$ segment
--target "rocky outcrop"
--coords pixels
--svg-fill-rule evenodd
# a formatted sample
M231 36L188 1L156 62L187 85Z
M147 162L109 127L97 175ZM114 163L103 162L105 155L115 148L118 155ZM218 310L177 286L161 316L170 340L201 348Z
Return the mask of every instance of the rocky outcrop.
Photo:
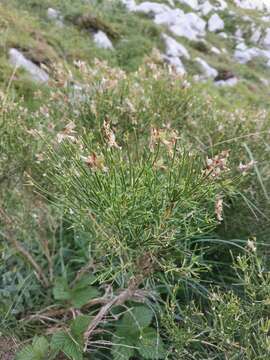
M19 68L23 68L25 71L29 73L33 81L40 83L44 83L48 82L49 78L49 76L46 71L42 69L35 64L31 61L26 58L21 52L14 48L10 48L9 53L10 63L14 66Z
M108 49L112 50L113 49L113 45L111 41L108 37L103 31L100 30L94 34L93 37L95 43L99 48Z

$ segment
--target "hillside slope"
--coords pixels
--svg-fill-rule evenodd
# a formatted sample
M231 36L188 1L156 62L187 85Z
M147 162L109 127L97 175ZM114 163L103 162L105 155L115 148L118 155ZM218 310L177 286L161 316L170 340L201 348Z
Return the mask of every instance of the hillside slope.
M137 70L144 58L152 53L153 49L159 49L161 60L175 68L179 73L188 74L193 81L201 81L214 80L215 85L223 88L217 91L222 95L226 95L231 101L236 98L240 101L253 101L258 104L267 102L269 80L270 48L270 19L259 4L258 9L250 9L250 2L240 1L200 2L196 1L142 2L137 4L133 1L102 1L80 1L72 2L42 1L11 1L1 1L2 40L1 51L2 83L6 84L12 73L13 67L17 60L10 53L10 49L17 49L29 60L40 66L45 66L49 75L53 78L53 67L60 62L73 69L73 61L82 60L93 64L95 58L107 60L111 66L119 66L125 70L132 71ZM227 87L234 87L233 91Z

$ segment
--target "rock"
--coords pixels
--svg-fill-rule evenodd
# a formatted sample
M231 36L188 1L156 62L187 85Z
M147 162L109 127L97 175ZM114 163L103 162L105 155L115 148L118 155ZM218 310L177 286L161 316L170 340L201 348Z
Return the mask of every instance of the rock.
M55 23L61 27L64 25L63 22L63 17L60 12L61 11L56 10L52 8L48 8L47 12L47 16L49 20L55 21Z
M29 60L20 52L16 49L12 47L9 51L9 53L10 63L14 66L23 68L26 71L30 74L32 79L37 82L42 83L46 83L49 79L49 75L42 69Z
M239 43L236 47L237 50L244 51L247 49L247 45L243 42Z
M171 8L166 5L158 3L150 2L143 2L135 7L134 11L142 13L153 16L163 13L165 13L171 10Z
M135 10L137 5L136 4L135 0L121 0L122 4L126 7L128 11L133 11Z
M221 32L217 34L219 35L219 36L225 39L229 39L227 38L229 37L227 33L223 32Z
M256 47L248 48L245 43L241 43L237 45L237 46L234 53L234 57L239 63L244 64L245 64L255 58L260 57L264 58L269 61L270 59L270 50L263 50Z
M236 31L235 32L234 36L238 39L242 40L243 38L243 33L242 29L238 27Z
M238 83L238 79L237 77L233 77L226 80L222 80L216 81L213 83L217 86L221 86L219 87L226 86L230 86L230 87L234 86Z
M261 83L265 86L268 87L270 84L269 80L268 80L264 78L260 78Z
M215 79L217 77L218 73L218 71L210 66L208 65L206 61L198 57L194 60L199 64L201 70L206 78L211 78Z
M224 22L220 17L218 14L213 14L208 21L208 29L210 32L214 32L219 31L224 29Z
M244 9L250 9L263 11L264 10L270 10L270 4L269 0L234 0L235 4L240 7Z
M252 41L250 42L257 43L258 43L262 35L261 29L259 28L253 27L252 30L253 33L250 39Z
M111 41L108 37L103 31L100 30L94 34L93 38L95 43L99 48L108 49L114 49Z
M210 48L210 50L213 54L220 55L221 53L221 51L217 48L213 46Z
M154 22L159 25L163 25L167 27L171 32L178 36L182 36L187 38L190 40L196 40L200 37L205 35L206 22L195 13L184 13L180 8L173 9L166 5L158 3L150 2L144 2L134 7L133 6L131 11L133 11L146 14L154 18Z
M270 28L268 28L267 27L265 36L263 40L263 44L266 48L270 48Z
M198 10L199 5L198 4L198 0L177 0L178 2L182 4L187 5L193 9L194 10Z
M202 4L201 4L199 8L203 16L204 16L208 15L211 11L215 10L215 8L208 0L206 1Z
M60 15L61 16L59 11L56 10L52 8L48 8L47 12L47 16L50 20L54 20L59 19Z
M192 13L188 13L178 18L176 22L168 28L175 34L175 35L185 37L190 40L198 40L198 38L204 36L205 32L206 22L197 15L198 14Z
M184 75L186 72L186 71L183 64L179 58L177 57L170 57L166 55L164 55L163 58L178 74Z
M162 37L165 43L166 49L166 55L170 57L183 57L187 59L190 59L190 56L188 52L184 46L179 43L173 38L165 34L162 34Z
M261 17L261 20L264 22L270 22L270 16L268 15L269 16L265 16Z

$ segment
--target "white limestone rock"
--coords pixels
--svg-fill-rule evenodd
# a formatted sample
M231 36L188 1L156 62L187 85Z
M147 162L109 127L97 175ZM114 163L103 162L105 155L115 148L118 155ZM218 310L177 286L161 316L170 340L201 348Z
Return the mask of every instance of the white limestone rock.
M224 22L220 17L218 14L213 14L208 21L208 30L211 32L216 32L224 29Z
M198 0L176 0L181 4L188 5L190 7L194 10L198 10L199 7Z
M217 34L219 35L219 36L225 39L228 39L229 37L229 35L228 34L224 32L221 32Z
M201 58L198 57L194 60L198 63L203 74L206 78L211 78L213 79L217 77L218 73L218 71L209 65L208 65L206 61Z
M221 51L216 47L212 46L210 49L211 52L216 55L220 55L221 53Z
M262 35L262 32L260 27L256 28L256 26L253 26L252 29L252 34L251 39L250 37L251 42L256 43L254 44L258 43Z
M184 37L190 40L196 41L197 40L205 35L205 32L206 22L196 14L194 13L188 13L181 16L179 17L175 23L170 26L169 27L170 31L175 34L175 35Z
M263 40L263 45L267 48L269 49L270 47L270 28L267 28L266 31L265 36Z
M114 50L113 45L111 41L108 37L107 34L100 30L94 34L93 39L96 45L100 48Z
M178 42L173 38L165 34L162 34L162 37L165 43L166 49L166 55L170 57L183 57L187 59L190 59L190 55L187 50L183 45Z
M47 18L52 21L53 21L58 25L61 27L63 27L64 26L63 21L63 17L60 12L61 11L56 10L52 8L48 8L47 13Z
M265 11L264 10L270 11L270 4L269 0L234 0L235 4L241 8L246 9Z
M267 16L262 16L261 19L262 21L268 23L266 22L270 22L270 16L269 15Z
M22 68L31 75L32 80L37 82L40 83L44 83L48 82L49 78L49 76L46 72L31 61L26 58L21 52L14 48L9 49L9 56L10 62L13 66Z
M185 67L184 66L181 60L177 57L172 57L165 55L164 54L163 58L177 73L181 75L185 75L186 73Z
M214 82L215 85L219 87L227 86L231 87L235 86L238 82L238 78L236 77L232 77L226 80L219 80Z
M158 3L146 1L136 6L134 10L131 11L133 11L142 13L153 16L163 13L165 13L171 10L171 8L166 5Z
M200 11L204 17L205 16L208 15L211 11L215 10L215 8L208 0L204 2L199 6Z
M137 5L136 4L135 0L121 0L122 4L128 9L126 10L133 12L131 11L135 11Z

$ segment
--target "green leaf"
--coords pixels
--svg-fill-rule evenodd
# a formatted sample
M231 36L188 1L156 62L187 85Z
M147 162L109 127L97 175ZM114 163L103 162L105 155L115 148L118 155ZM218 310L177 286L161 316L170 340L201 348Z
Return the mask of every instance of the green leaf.
M46 357L47 357L48 352L49 348L49 344L47 340L44 336L40 337L35 337L33 341L33 350L37 358L42 359Z
M64 354L68 356L70 359L75 360L83 360L83 350L79 344L74 341L70 336L65 342L63 350Z
M134 354L135 353L134 348L120 345L115 345L114 347L113 345L112 351L113 359L116 360L129 360Z
M55 334L54 334L51 341L51 345L52 349L57 351L61 351L72 360L83 360L83 350L78 342L70 336L67 332L61 331Z
M66 332L62 331L60 331L53 334L51 341L51 346L53 350L58 350L56 351L62 350L67 337L68 336Z
M71 297L72 303L74 307L79 308L86 304L92 299L98 297L100 294L98 290L95 287L89 286L88 287L76 289L71 290Z
M92 274L89 274L82 276L79 281L77 281L73 289L76 290L87 287L90 285L92 285L96 279L96 277Z
M48 356L49 344L46 338L44 337L34 337L32 345L28 345L23 348L16 356L16 360L43 360L47 359Z
M164 346L162 341L155 329L151 328L148 328L144 329L140 337L138 345L138 350L141 356L147 359L159 359L164 358L165 354Z
M133 321L138 328L140 329L149 326L153 318L153 311L149 308L145 306L136 306L129 312L125 314L123 319L125 322L129 322L129 323Z
M71 328L71 332L73 336L77 339L79 339L81 335L85 332L90 322L92 317L85 315L81 315L77 317L76 318L76 319L72 321Z
M144 328L150 324L153 318L153 311L147 307L143 306L136 306L131 310L126 313L117 325L117 335L121 337L121 336L125 338L130 337L136 342L139 338L141 332Z
M16 356L16 360L35 360L35 356L34 351L32 345L26 345Z
M70 298L70 291L68 287L66 279L62 278L57 278L53 290L53 294L55 299L58 300L69 300Z

